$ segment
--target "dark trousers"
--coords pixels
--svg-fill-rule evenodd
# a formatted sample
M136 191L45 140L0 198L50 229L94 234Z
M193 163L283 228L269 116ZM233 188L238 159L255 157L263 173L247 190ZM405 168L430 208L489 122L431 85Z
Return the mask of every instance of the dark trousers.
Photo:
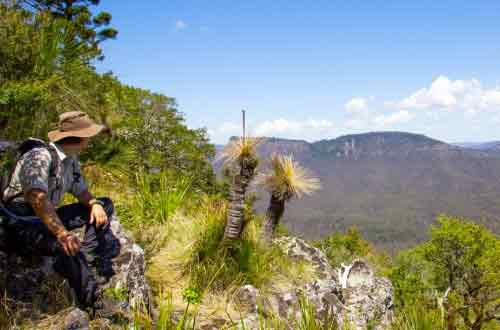
M42 222L34 222L14 221L7 226L8 247L21 254L35 254L55 257L54 269L61 275L68 280L69 284L74 290L80 305L89 306L94 302L97 285L95 277L89 267L89 263L102 262L110 262L110 258L116 256L116 249L109 249L107 243L111 240L107 237L111 234L109 222L114 211L112 200L108 198L99 198L104 204L104 208L108 216L108 224L97 228L95 223L89 225L90 211L88 207L78 203L63 206L57 209L57 213L67 230L71 230L85 226L85 232L80 251L74 256L67 256L55 237ZM8 205L9 209L19 215L32 215L33 211L24 206L24 211L17 205Z

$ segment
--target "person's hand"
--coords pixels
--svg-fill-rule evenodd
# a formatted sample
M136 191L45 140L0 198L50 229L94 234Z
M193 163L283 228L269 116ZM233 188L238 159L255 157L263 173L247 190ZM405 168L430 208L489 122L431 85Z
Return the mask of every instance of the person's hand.
M103 207L99 204L94 204L91 209L90 220L90 224L91 224L95 222L97 228L98 227L104 225L108 222L108 218L106 213Z
M70 232L65 231L60 234L57 237L58 242L60 243L64 251L68 256L73 256L77 254L75 253L78 253L80 249L80 243L78 237Z

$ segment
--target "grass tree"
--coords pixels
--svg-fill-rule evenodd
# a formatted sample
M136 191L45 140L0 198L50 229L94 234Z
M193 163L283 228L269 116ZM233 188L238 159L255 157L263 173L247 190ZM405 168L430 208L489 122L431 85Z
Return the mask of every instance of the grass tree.
M320 188L320 183L319 179L312 176L309 171L298 164L291 155L286 155L274 154L271 158L271 168L269 172L259 176L258 180L258 184L262 185L271 194L269 205L266 214L262 234L263 241L268 245L271 241L272 237L285 211L285 204L293 198L300 198L304 195L310 194Z
M256 154L256 146L262 141L257 138L245 137L233 140L225 148L220 157L225 160L225 164L235 167L236 174L233 177L230 193L230 201L226 224L224 234L224 239L239 239L243 228L246 190L254 176L258 161Z

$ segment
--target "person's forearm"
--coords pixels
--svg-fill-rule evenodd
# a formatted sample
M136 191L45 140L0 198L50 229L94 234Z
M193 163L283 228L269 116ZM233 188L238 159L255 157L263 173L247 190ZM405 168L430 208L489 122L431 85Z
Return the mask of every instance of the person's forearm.
M53 235L57 237L62 234L68 232L64 226L58 216L56 212L54 207L47 197L46 193L43 190L33 189L25 195L26 200L31 206L36 214L48 228Z
M84 190L78 197L78 199L80 203L88 207L90 207L92 202L96 199L95 198L88 190Z

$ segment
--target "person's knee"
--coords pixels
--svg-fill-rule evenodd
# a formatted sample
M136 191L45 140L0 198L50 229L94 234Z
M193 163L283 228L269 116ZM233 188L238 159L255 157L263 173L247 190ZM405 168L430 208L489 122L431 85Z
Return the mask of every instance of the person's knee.
M112 201L109 197L99 197L98 200L100 200L104 205L104 209L108 217L112 217L111 216L114 212L114 205Z

